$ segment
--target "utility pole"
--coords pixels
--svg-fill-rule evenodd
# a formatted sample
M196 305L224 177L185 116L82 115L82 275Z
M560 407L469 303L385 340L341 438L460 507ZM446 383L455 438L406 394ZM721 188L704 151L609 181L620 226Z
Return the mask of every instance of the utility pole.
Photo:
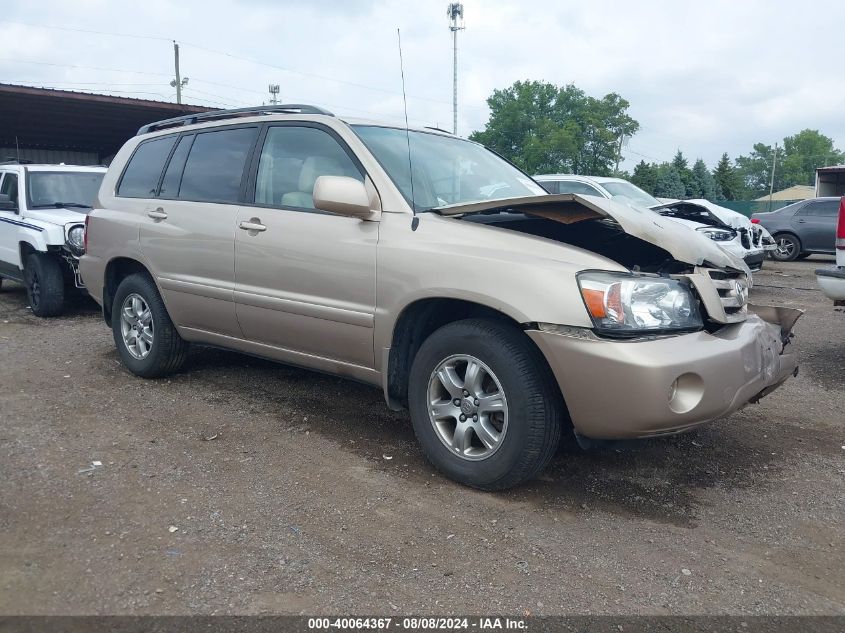
M615 169L615 173L618 174L622 148L624 137L624 132L619 137L619 141L616 159Z
M768 212L771 212L773 189L775 171L777 159L778 145L779 144L775 143L770 182L770 188L768 204L767 209Z
M270 100L270 104L274 105L278 104L278 95L280 91L280 86L277 84L271 84L268 86L268 90L271 96Z
M174 52L175 74L175 79L170 82L171 87L175 87L176 91L176 98L177 104L181 104L182 100L181 95L182 89L188 82L188 78L181 79L180 74L179 51L179 45L173 40Z
M449 27L453 37L453 134L457 135L457 88L458 84L457 49L457 32L465 28L463 21L464 13L463 3L449 3L447 10L447 16L450 22Z

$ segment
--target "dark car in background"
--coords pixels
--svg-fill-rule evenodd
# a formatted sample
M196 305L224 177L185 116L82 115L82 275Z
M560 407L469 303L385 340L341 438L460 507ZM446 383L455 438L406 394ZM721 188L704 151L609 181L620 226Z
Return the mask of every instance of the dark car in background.
M771 254L773 258L779 261L791 261L804 258L812 254L834 254L840 197L823 197L798 202L769 213L756 213L751 216L752 223L759 224L768 230L776 241L777 247Z

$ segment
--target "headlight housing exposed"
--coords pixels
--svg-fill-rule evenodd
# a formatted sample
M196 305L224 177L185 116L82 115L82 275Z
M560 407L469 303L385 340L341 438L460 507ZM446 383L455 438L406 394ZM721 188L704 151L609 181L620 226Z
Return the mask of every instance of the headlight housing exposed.
M712 240L719 242L729 241L735 238L736 234L733 230L708 227L698 228L697 230L703 233Z
M68 247L74 255L81 256L84 252L84 225L75 225L67 230L66 239L66 243Z
M699 330L703 324L697 301L694 297L688 285L673 279L617 273L591 271L577 274L577 278L583 299L597 332L612 336L633 336L652 333Z

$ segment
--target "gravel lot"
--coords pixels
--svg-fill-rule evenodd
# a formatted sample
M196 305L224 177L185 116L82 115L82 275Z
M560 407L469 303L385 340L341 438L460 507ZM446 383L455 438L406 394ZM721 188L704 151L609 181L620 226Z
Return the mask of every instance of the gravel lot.
M94 305L84 301L63 319L42 320L30 314L23 289L5 282L0 304L0 614L374 613L655 614L845 614L845 316L817 291L812 269L832 260L818 257L789 264L767 263L751 295L754 302L807 309L795 332L802 352L802 374L763 401L692 434L587 453L564 450L540 480L504 494L481 493L453 484L432 471L417 449L407 415L388 412L376 389L231 353L198 349L183 372L168 380L146 381L131 376L120 366L111 336ZM103 466L82 474L96 459Z

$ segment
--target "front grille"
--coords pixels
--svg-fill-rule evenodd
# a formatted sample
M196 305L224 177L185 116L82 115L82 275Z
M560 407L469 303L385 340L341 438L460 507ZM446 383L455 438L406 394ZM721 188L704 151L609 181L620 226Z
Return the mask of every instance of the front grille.
M745 320L747 312L748 286L745 275L741 273L730 273L719 270L708 270L709 275L717 291L727 322L736 322Z

